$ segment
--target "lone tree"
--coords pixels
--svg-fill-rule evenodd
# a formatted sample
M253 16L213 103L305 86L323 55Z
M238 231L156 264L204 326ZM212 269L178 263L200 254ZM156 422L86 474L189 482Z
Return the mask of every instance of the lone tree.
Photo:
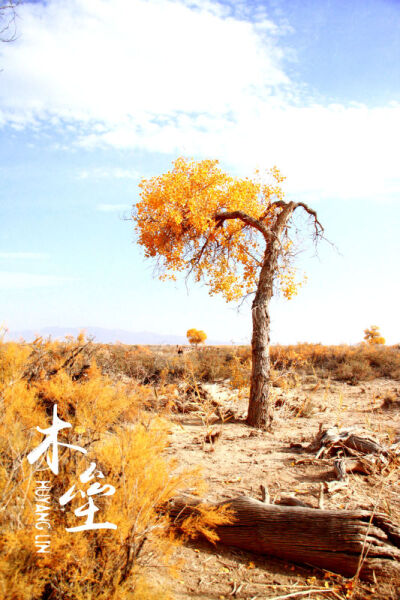
M252 369L247 421L252 426L268 429L272 420L272 408L269 401L270 391L270 359L269 355L270 329L269 306L276 282L288 299L295 294L294 270L290 267L293 256L291 252L290 223L295 210L301 208L312 218L315 238L322 236L323 230L315 211L302 202L285 201L281 185L284 178L275 167L270 171L273 183L265 184L255 179L231 177L218 168L218 160L189 161L179 157L173 164L173 169L162 175L142 180L139 185L141 198L132 214L139 242L144 248L145 256L155 259L160 279L176 279L176 273L186 272L187 277L192 275L196 281L204 280L209 286L211 295L221 293L227 301L237 300L248 294L255 293L252 308L253 331L252 338Z
M190 344L194 344L197 347L199 344L204 343L207 338L207 336L205 332L201 330L199 330L192 328L187 331L187 338Z
M364 330L364 339L368 344L375 345L384 345L385 343L385 338L381 336L381 334L379 330L379 326L373 325L371 327Z

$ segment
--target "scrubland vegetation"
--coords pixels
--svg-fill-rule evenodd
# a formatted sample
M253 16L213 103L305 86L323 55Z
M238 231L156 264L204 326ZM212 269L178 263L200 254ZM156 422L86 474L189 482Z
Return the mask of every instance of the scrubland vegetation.
M0 433L1 554L0 563L0 596L5 599L26 600L64 599L72 600L105 599L158 599L171 597L164 587L154 583L164 572L176 569L171 553L176 542L162 507L181 489L190 489L192 493L201 490L203 483L197 470L177 472L176 461L163 458L168 436L168 423L153 412L144 411L150 393L139 379L133 378L127 383L112 378L98 367L94 355L98 349L81 337L64 343L37 340L34 344L1 343L0 348L0 386L1 408ZM116 493L107 497L95 496L97 511L94 522L117 524L117 529L66 532L66 528L81 525L84 519L75 516L73 511L86 501L75 499L63 511L57 500L74 484L79 488L79 476L93 460L106 478L100 482L114 485ZM35 427L47 428L51 424L52 406L58 406L58 417L72 426L59 433L58 441L87 449L87 455L59 446L60 471L56 477L44 463L30 465L26 459L28 453L42 442L43 436ZM35 496L35 481L51 481L51 503L47 511L51 528L36 528L38 500ZM207 531L207 522L222 519L211 512L195 523L185 523L182 529L186 535L193 536L197 526ZM35 535L50 534L50 552L37 553Z
M251 368L251 352L249 346L236 346L206 347L198 351L185 355L184 359L177 355L175 347L163 346L157 347L116 345L100 346L97 355L98 363L106 373L123 374L145 384L163 382L173 383L193 377L197 380L205 382L213 382L229 379L231 385L236 388L248 385ZM322 378L329 378L350 383L355 383L381 377L400 379L400 352L398 346L377 346L368 344L331 346L304 343L291 346L272 346L270 350L271 363L273 370L272 377L273 381L281 380L290 374L315 374Z
M81 337L60 342L38 339L32 344L1 341L0 347L0 386L1 408L0 435L0 489L1 499L0 526L0 597L9 600L55 600L198 598L195 593L175 591L173 581L180 581L180 572L189 558L184 554L180 565L177 557L183 541L193 539L200 531L212 540L214 526L230 519L228 512L209 509L187 519L180 527L179 535L171 526L166 508L170 499L182 493L206 495L205 483L197 466L180 460L170 441L171 430L180 435L173 425L176 413L192 413L200 419L200 462L217 459L214 441L224 453L223 426L237 419L239 403L247 400L251 365L251 353L248 347L209 347L188 350L179 356L176 347L151 347L95 344ZM311 416L309 408L297 392L306 381L313 390L330 388L335 381L351 388L380 378L392 382L400 381L400 351L398 347L364 343L357 346L325 346L315 343L271 347L271 360L275 410L297 426L299 417ZM115 486L115 494L93 496L97 508L95 523L114 523L118 528L70 532L65 529L82 524L85 519L76 510L88 501L78 494L62 509L58 499L71 488L82 489L79 477L93 461L104 476L99 484ZM63 446L59 447L60 474L54 475L42 460L30 465L26 456L43 441L43 434L35 429L51 426L54 404L58 410L58 417L72 426L59 431L59 442L87 449L87 455ZM313 592L315 576L307 573L301 576L312 597L396 598L355 586L333 585L320 597ZM35 497L35 482L44 479L51 481L50 530L36 530L38 501ZM206 385L223 386L230 394L230 406L216 402L206 390ZM50 552L37 553L35 535L50 534ZM400 393L388 392L379 400L391 408L396 407ZM225 481L237 481L240 489L239 465L231 464L231 477L223 475ZM226 597L210 585L204 598ZM270 586L256 598L271 598L277 595ZM400 514L399 507L391 503L386 509L395 516ZM297 591L286 582L283 592ZM391 486L397 473L390 468ZM234 597L247 598L246 592L238 593ZM232 448L241 441L232 437ZM280 435L279 417L275 436ZM252 492L244 485L239 492ZM341 403L336 396L335 411Z

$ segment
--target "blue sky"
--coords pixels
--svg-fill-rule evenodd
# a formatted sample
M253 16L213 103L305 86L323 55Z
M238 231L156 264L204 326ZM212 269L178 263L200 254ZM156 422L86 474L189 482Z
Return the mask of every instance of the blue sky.
M135 241L132 225L126 218L138 197L138 180L166 171L177 156L217 158L229 173L251 176L255 169L277 165L287 177L287 198L303 200L317 210L327 236L339 249L321 243L316 257L304 223L303 251L298 258L299 273L307 272L308 281L293 301L275 298L272 307L272 339L276 342L358 343L365 327L377 323L389 343L400 343L398 311L399 285L400 176L399 163L400 115L400 3L394 0L300 0L245 2L170 0L52 0L26 3L18 8L18 40L0 47L0 319L11 331L56 325L71 327L91 326L182 334L191 326L205 330L210 338L244 343L251 335L250 305L227 305L221 297L210 298L204 286L192 284L188 293L184 283L158 282Z

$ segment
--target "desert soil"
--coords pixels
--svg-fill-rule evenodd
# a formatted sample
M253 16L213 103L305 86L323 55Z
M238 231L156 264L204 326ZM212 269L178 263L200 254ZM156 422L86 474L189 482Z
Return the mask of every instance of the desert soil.
M336 479L332 466L334 459L316 460L314 453L291 448L291 444L308 445L315 438L320 426L356 427L385 446L397 441L400 436L400 382L381 379L353 385L326 380L318 381L309 375L292 390L274 389L276 408L273 432L264 432L248 427L243 421L214 423L212 429L222 433L213 445L205 442L206 427L201 417L193 413L172 416L168 454L177 459L181 468L201 466L208 486L206 500L217 501L243 495L261 499L260 484L267 485L272 501L283 495L292 495L318 508L322 489L324 509L377 508L388 512L400 523L400 479L394 470L368 475L350 474L344 487L331 493L327 491L325 483ZM355 588L344 578L309 567L295 565L270 557L257 555L196 540L178 547L175 558L181 559L183 565L178 578L168 581L176 600L250 599L257 600L282 597L307 598L346 598L399 600L400 590L394 581L378 581L372 584L358 583ZM216 400L233 407L239 416L245 417L247 401L225 383L203 385ZM382 406L388 396L390 406Z

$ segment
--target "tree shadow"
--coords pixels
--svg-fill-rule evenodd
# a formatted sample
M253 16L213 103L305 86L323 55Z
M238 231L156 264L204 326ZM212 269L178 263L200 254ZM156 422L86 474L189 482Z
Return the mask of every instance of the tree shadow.
M286 561L278 558L272 555L262 554L258 554L237 548L222 545L217 542L215 545L205 539L199 539L185 541L183 545L194 550L198 550L202 553L211 556L237 562L242 566L254 565L254 567L262 570L272 575L289 576L293 576L293 566L296 565L296 574L305 577L316 574L323 578L323 571L315 567ZM251 581L247 582L251 585ZM235 568L233 564L232 568Z

